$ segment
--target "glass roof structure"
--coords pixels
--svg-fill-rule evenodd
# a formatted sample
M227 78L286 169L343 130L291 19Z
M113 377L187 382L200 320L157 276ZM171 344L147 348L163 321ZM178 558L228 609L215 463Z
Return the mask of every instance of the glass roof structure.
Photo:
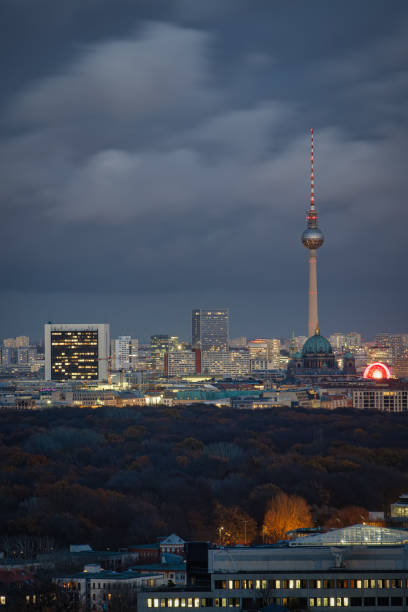
M290 542L288 546L294 546L298 547L305 546L340 546L395 545L399 545L408 544L408 531L382 527L373 526L361 524L351 526L326 532L298 538Z

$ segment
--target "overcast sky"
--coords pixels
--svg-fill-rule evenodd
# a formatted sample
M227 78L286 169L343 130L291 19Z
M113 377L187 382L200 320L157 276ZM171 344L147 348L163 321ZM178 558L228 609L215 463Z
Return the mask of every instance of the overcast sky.
M2 0L0 5L1 83L0 153L1 256L0 338L23 333L40 339L44 322L111 322L111 335L130 334L146 340L152 333L173 333L189 340L192 307L230 307L231 335L287 337L292 328L298 336L307 333L307 252L300 242L308 201L309 127L316 128L316 201L325 238L318 260L319 311L322 333L356 330L368 337L379 331L408 332L407 231L408 5L406 0L330 0L66 0Z

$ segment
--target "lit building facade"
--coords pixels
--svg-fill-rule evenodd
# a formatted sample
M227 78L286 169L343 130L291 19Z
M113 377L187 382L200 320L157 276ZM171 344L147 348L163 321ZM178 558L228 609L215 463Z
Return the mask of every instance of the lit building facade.
M154 369L161 370L159 371L164 372L164 359L165 355L169 353L177 350L180 345L178 336L173 336L166 334L157 334L151 336L150 342L151 352L151 357Z
M201 372L207 374L221 378L238 377L247 375L250 371L250 360L248 351L245 350L237 351L217 351L201 352Z
M406 412L408 409L408 384L397 384L382 386L373 383L365 387L361 387L357 389L353 389L353 408L377 410L385 412Z
M197 361L197 352L190 350L177 350L165 354L164 369L165 376L181 376L195 374L197 371L198 366Z
M109 370L110 349L109 324L45 324L45 379L57 381L80 380L92 380L107 381Z
M192 312L192 347L196 349L200 349L207 352L212 351L227 351L229 346L229 313L228 309L194 309Z
M121 336L118 338L112 340L111 345L112 370L137 370L138 350L138 339L132 338L129 336Z
M408 609L408 559L406 552L408 533L402 530L368 525L354 525L345 528L298 538L279 546L216 548L208 549L208 565L209 585L205 588L170 590L163 589L139 593L138 598L138 612L146 612L151 608L234 608L251 611L275 604L291 609L307 610L314 609L351 608L357 611L369 609L382 611L389 608L400 611Z
M400 356L395 359L393 363L393 367L392 370L394 375L398 378L408 378L408 356Z

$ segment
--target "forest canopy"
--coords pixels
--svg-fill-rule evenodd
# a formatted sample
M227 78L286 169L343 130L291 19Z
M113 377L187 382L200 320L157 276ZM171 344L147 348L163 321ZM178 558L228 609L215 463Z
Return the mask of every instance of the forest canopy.
M82 542L98 548L155 541L157 537L175 532L185 539L233 542L272 540L277 538L270 524L271 510L284 500L283 494L297 498L306 526L350 524L355 518L366 516L368 510L384 510L402 493L408 491L408 420L406 415L344 409L333 412L286 408L256 411L225 409L204 405L179 407L103 408L92 410L70 408L2 414L0 432L1 475L0 537L29 535L41 542L48 538L59 546Z

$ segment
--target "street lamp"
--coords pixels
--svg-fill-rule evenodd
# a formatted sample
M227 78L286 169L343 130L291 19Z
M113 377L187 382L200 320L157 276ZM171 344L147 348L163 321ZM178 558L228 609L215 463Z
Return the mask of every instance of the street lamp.
M218 529L219 539L219 543L220 547L222 543L222 532L224 531L224 527L222 526L221 525Z

